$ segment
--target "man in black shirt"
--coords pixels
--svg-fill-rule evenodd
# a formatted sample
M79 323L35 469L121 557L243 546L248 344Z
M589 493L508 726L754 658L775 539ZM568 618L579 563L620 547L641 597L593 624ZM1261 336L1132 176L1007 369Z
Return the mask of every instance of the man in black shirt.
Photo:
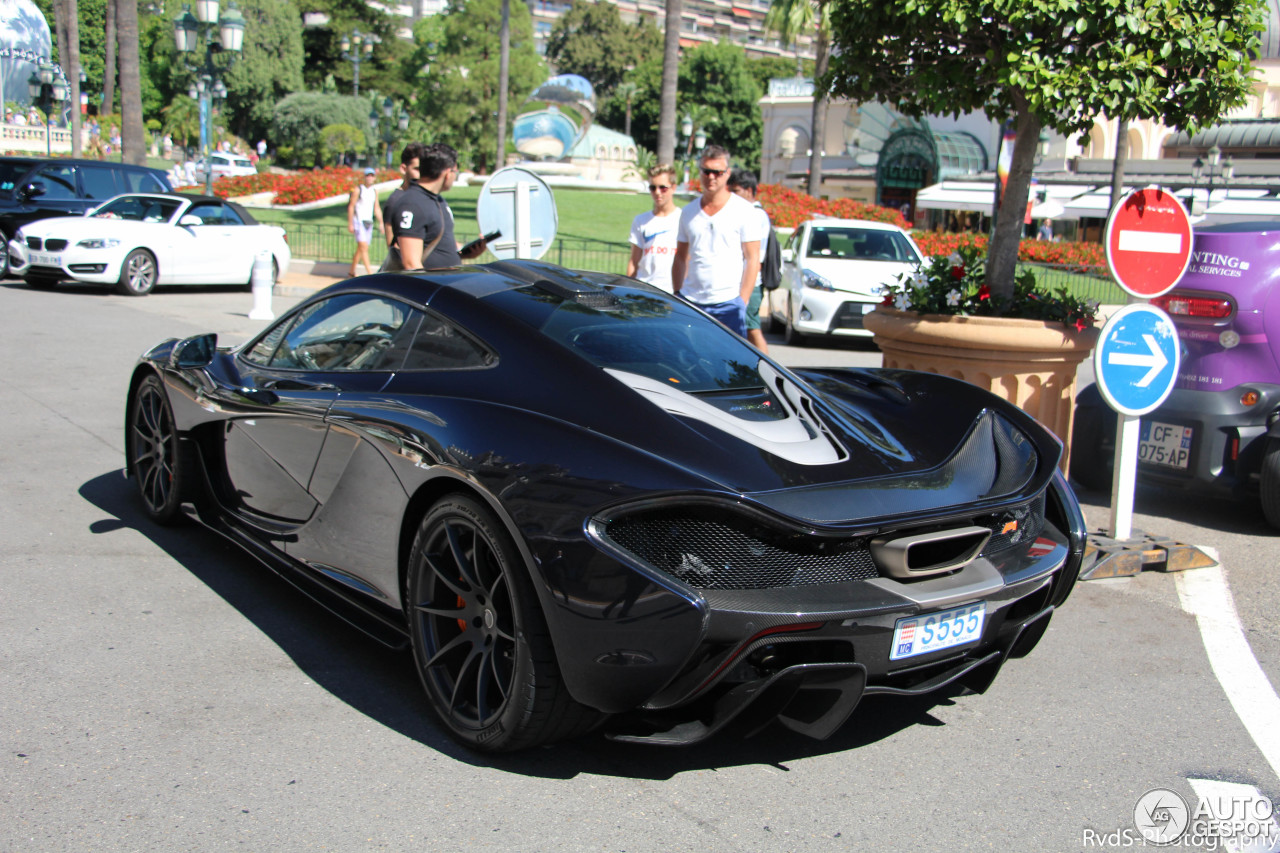
M400 168L403 178L402 184L392 192L382 206L382 219L385 231L385 239L388 246L393 245L394 237L391 220L389 218L393 205L407 189L419 180L420 174L419 170L421 157L425 146L419 142L410 142L402 149Z
M400 196L388 212L404 270L431 269L458 266L461 260L459 245L454 236L453 215L442 194L451 188L458 173L456 150L443 142L426 145L419 159L420 178ZM478 257L486 248L482 239L468 254L466 258Z

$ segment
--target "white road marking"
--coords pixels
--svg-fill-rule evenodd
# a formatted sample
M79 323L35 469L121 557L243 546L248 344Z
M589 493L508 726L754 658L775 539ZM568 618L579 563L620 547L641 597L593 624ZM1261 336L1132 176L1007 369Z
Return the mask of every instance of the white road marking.
M1211 666L1233 708L1275 774L1280 777L1280 699L1255 657L1244 634L1222 567L1181 571L1175 576L1182 609L1196 617Z

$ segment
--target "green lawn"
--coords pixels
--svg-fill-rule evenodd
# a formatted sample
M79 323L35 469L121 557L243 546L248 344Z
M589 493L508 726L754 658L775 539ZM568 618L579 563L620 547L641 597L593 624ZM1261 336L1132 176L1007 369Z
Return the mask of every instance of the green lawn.
M650 207L648 195L639 193L613 193L571 189L555 189L554 193L558 217L558 236L565 239L597 240L626 245L632 218ZM301 212L253 208L252 213L259 221L291 225L334 226L346 230L346 204L337 205ZM446 195L455 217L457 236L464 241L477 235L476 206L481 187L456 187Z

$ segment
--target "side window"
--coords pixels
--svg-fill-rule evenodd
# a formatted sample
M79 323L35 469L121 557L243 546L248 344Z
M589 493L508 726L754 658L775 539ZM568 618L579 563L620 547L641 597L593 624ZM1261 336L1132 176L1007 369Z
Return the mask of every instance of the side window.
M117 170L104 166L87 165L80 167L80 176L86 199L101 201L111 198L121 193L123 188L119 187Z
M306 314L300 317L290 318L283 320L272 328L249 349L244 352L241 357L253 364L265 367L269 365L278 347L286 332L298 321L305 318Z
M222 225L243 225L244 221L237 211L229 205L224 205L221 209Z
M192 215L201 219L204 225L218 225L222 224L222 205L214 203L207 203L194 205L188 210L186 215Z
M790 236L785 247L793 252L793 257L798 259L802 229L803 228L797 227Z
M436 315L429 313L425 315L403 365L403 370L437 370L482 367L493 363L494 355L452 324Z
M404 356L405 341L413 336L421 313L404 303L368 294L342 294L309 307L284 337L271 359L269 366L278 368L327 371L374 371L396 370Z
M76 184L75 167L65 165L51 164L43 168L33 176L33 181L41 182L45 188L45 192L37 198L44 200L60 201L65 200L79 200Z
M130 192L168 192L169 188L162 183L154 174L147 172L128 170L123 173Z

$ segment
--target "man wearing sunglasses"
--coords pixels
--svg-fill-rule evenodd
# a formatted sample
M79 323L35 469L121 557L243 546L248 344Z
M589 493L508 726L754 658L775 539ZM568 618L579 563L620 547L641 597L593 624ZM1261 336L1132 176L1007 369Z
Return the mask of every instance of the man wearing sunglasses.
M699 157L703 191L701 197L681 210L676 253L672 268L672 281L675 292L711 315L742 337L746 338L746 308L759 274L760 236L756 212L750 203L731 192L728 183L730 154L719 145L708 145Z
M674 204L675 170L671 164L657 165L649 171L649 189L653 205L651 212L641 213L633 221L630 233L631 252L626 275L651 284L672 293L671 269L676 248L680 209Z

